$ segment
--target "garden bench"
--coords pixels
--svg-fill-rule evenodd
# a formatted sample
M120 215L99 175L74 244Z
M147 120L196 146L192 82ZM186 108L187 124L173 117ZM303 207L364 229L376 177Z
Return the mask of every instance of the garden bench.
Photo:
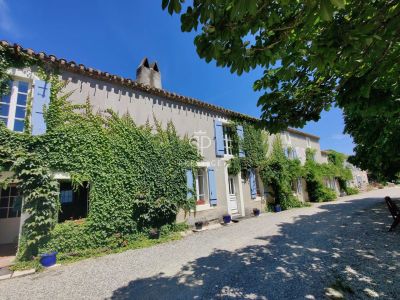
M400 211L398 207L389 196L387 196L384 198L390 212L394 220L389 230L390 231L392 231L400 222Z

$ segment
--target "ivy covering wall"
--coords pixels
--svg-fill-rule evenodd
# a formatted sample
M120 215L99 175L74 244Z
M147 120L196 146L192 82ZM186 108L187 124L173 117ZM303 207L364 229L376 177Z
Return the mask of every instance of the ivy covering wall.
M271 153L260 168L260 175L265 187L271 187L273 196L276 204L280 204L283 210L303 206L303 204L298 198L294 196L291 186L292 182L303 175L303 171L299 159L289 159L285 155L280 136L276 136L272 145L272 149Z
M20 259L28 259L42 248L46 248L54 234L53 229L56 223L59 208L58 189L57 182L52 177L53 172L65 172L71 175L73 186L86 185L89 189L89 213L85 221L78 226L79 240L75 248L100 247L108 244L117 236L122 239L153 227L159 228L163 225L173 223L179 210L193 208L195 204L193 199L187 199L187 187L185 171L197 162L200 158L196 148L187 137L182 138L178 136L172 123L162 124L155 120L155 125L137 126L129 115L120 117L111 110L97 114L93 112L89 99L85 105L73 105L67 101L69 94L63 94L64 82L59 81L57 74L43 71L45 66L34 60L24 64L25 57L10 54L8 50L0 49L1 74L0 81L5 83L9 78L4 72L10 67L37 64L39 69L38 75L52 83L50 105L45 114L47 133L40 136L32 136L28 133L16 133L10 131L0 122L0 171L13 171L14 175L3 182L4 185L12 181L16 182L24 198L24 209L30 216L24 225ZM62 227L72 227L67 223L57 225L57 232L65 232ZM64 244L68 244L67 237L63 236ZM1 93L8 93L6 87Z
M335 151L330 151L328 155L328 163L317 163L314 158L315 150L313 149L307 149L306 154L306 162L304 166L306 183L310 201L315 202L321 202L334 200L337 196L335 191L325 186L324 181L326 179L338 179L340 191L348 192L347 184L346 182L352 178L351 170L344 166L345 156L342 154Z

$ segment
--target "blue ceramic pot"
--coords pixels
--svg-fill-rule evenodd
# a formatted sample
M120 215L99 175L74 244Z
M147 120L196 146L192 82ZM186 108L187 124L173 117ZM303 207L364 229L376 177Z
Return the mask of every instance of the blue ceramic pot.
M223 218L224 223L227 224L231 222L231 216L229 215L224 215Z
M57 253L55 250L54 252L42 254L39 256L41 257L40 260L41 265L45 267L49 267L55 265L57 260L56 257Z
M277 205L274 205L274 208L275 212L281 212L282 210L280 205L279 204L275 204Z

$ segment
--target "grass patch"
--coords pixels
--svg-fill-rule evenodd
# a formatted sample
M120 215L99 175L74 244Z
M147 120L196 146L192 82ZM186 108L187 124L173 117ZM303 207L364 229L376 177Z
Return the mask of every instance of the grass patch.
M12 271L20 271L24 270L35 269L36 271L40 271L44 269L43 268L40 263L39 260L39 258L35 258L34 260L28 261L19 261L17 262L13 265L8 268Z
M182 236L180 232L172 232L165 235L161 235L159 239L151 239L144 235L139 236L136 240L131 241L125 246L117 248L110 248L106 247L93 249L88 249L74 252L66 253L59 253L57 256L57 261L63 264L67 264L89 258L94 258L104 256L110 254L120 253L128 250L132 250L151 247L156 245L178 240L182 239Z

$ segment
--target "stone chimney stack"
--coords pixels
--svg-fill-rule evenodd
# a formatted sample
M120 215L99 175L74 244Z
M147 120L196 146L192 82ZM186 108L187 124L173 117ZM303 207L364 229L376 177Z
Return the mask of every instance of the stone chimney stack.
M162 89L161 76L158 66L156 62L149 64L148 59L144 58L141 62L137 69L136 74L136 81L143 84L160 89Z

